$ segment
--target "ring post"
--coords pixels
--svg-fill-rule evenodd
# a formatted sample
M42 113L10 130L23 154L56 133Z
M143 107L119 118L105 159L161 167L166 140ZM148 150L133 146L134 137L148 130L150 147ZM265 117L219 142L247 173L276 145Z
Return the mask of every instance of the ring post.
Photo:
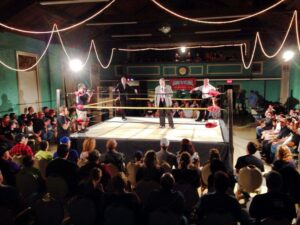
M61 90L60 89L56 89L56 104L57 112L59 115L59 111L61 99Z
M233 164L233 156L234 152L233 139L233 91L232 89L228 89L227 92L228 110L228 122L229 140L229 146L231 155L231 159L230 159L232 166Z

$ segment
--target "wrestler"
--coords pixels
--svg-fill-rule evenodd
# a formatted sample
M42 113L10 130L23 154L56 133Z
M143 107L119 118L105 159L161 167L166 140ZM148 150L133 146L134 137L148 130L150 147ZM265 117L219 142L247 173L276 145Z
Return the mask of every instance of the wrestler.
M78 131L81 132L87 131L86 127L87 127L89 120L87 117L87 112L84 106L89 103L93 94L93 92L87 90L85 84L81 83L79 84L78 85L78 91L75 92L76 98L76 108L78 127Z
M190 92L191 93L194 91L200 91L202 94L202 98L200 106L204 108L207 108L211 103L211 95L209 95L209 92L217 89L209 83L209 79L205 77L203 85L192 89ZM199 115L196 121L202 121L203 118L206 122L208 120L209 112L208 110L201 110L200 112L199 110Z

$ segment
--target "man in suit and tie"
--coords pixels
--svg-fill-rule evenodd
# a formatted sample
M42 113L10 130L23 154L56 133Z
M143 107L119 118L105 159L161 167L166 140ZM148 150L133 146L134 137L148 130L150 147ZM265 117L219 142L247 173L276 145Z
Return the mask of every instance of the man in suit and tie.
M172 107L172 98L173 92L171 86L165 84L165 80L166 79L162 78L159 80L159 84L155 89L155 107ZM167 110L163 109L160 109L159 112L160 124L160 128L164 128L165 126L165 120L166 114L167 114L169 125L170 128L174 129L174 125L172 115L172 110L168 109Z
M123 76L121 79L121 83L119 83L113 91L117 91L119 92L120 106L123 107L128 106L129 104L129 95L135 93L137 94L137 90L133 88L129 85L128 85L126 77ZM121 109L121 112L122 120L127 120L126 117L126 111L125 109Z

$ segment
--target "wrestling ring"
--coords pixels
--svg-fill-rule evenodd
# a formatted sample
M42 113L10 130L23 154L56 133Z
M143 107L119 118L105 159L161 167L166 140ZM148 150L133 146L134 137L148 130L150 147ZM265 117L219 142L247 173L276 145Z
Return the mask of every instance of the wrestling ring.
M76 149L81 150L84 139L88 137L96 139L96 148L101 152L105 152L105 144L108 139L116 139L118 143L118 151L125 153L127 161L131 159L136 151L139 150L144 152L151 149L158 151L160 148L160 138L167 138L170 142L169 150L175 153L180 150L180 143L183 138L191 140L200 157L200 161L202 165L207 161L210 149L215 148L219 149L221 157L228 169L232 171L233 150L232 137L232 90L227 90L227 108L220 108L214 103L210 106L206 108L200 107L163 107L147 106L146 102L153 100L153 98L129 97L130 102L134 102L129 106L121 106L117 105L117 99L106 99L83 106L87 110L97 112L102 111L101 114L108 113L109 117L107 120L99 122L89 127L87 132L82 133L78 132L71 135L72 143ZM123 121L116 113L120 110L125 110L130 112L137 111L155 111L160 109L181 111L188 110L194 111L207 110L212 114L216 113L217 115L226 114L226 118L213 118L203 122L196 122L194 118L173 118L175 129L168 128L168 122L166 128L159 128L159 117L151 117L127 116L127 120ZM201 101L201 99L176 98L172 98L173 101Z

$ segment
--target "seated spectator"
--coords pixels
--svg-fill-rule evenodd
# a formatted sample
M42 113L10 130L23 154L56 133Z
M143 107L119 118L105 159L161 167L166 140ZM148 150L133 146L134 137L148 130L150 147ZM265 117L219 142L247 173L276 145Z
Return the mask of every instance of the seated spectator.
M91 172L94 168L98 168L101 169L102 173L102 177L101 182L104 188L105 188L108 183L110 179L110 176L108 170L104 164L103 166L100 162L100 156L101 156L98 150L93 150L89 155L87 159L88 160L86 164L79 169L79 179L82 180L87 180L89 177L91 173Z
M214 173L213 183L215 191L214 193L208 194L201 197L197 206L196 213L198 217L198 220L196 224L200 224L203 219L210 214L228 214L232 215L234 219L242 224L248 224L249 218L246 213L242 211L241 207L236 199L230 195L226 194L227 189L229 188L230 182L229 178L227 174L221 171Z
M182 115L183 118L195 118L194 111L190 109L184 109ZM185 108L190 108L190 104L189 101L186 101L183 106Z
M33 130L33 124L32 120L27 120L25 123L24 134L25 134L30 138L35 138L36 136Z
M183 152L180 156L179 167L178 169L174 169L173 168L172 173L175 179L176 183L181 184L190 184L195 187L198 188L200 185L200 177L198 172L197 171L197 170L190 169L191 163L191 156L189 153L185 152Z
M290 134L284 138L283 138L280 140L272 142L270 155L270 159L273 161L274 161L276 154L277 149L282 145L284 145L288 146L291 152L297 152L298 145L300 140L300 136L298 133L298 121L294 120L296 119L289 119L291 118L287 119L291 121L290 123L289 121L288 127L290 130Z
M9 115L5 114L5 116L4 114L1 120L0 129L0 135L7 136L5 135L10 134L10 127L9 125L10 119Z
M140 215L141 208L139 199L135 193L129 192L126 189L126 183L121 174L122 173L118 173L117 175L113 177L111 181L112 187L112 192L107 194L105 200L105 213L111 216L114 216L107 212L111 210L111 211L115 212L114 209L115 206L118 213L122 213L121 210L124 209L126 213L128 209L129 210L133 213L134 216L132 225L139 225ZM114 219L110 218L104 218L104 224L107 220L111 220L115 221L118 220L118 215L116 214ZM118 223L113 223L116 224L128 224L128 221L118 221ZM130 215L127 216L130 217Z
M106 143L106 151L102 156L102 162L106 164L111 164L117 167L120 172L124 172L125 170L125 166L124 162L125 158L124 154L117 151L117 141L114 139L109 139Z
M83 143L82 151L80 155L80 160L87 160L87 159L89 155L89 153L90 153L95 150L96 144L96 139L94 138L85 138L83 142Z
M171 167L172 168L177 168L177 159L175 155L169 151L168 152L169 144L169 140L166 138L162 138L160 141L160 147L161 147L160 151L156 152L156 156L158 160L158 161L161 165L163 162L167 162Z
M0 170L2 171L3 179L4 177L4 182L5 184L14 186L16 183L16 175L20 170L20 166L11 160L12 159L9 153L9 147L7 143L2 142L0 146Z
M10 149L10 154L12 157L16 155L20 156L31 155L32 157L33 153L33 152L30 146L27 145L28 141L28 137L25 135L21 133L16 135L15 140L17 144L13 146L11 150Z
M291 167L295 169L296 169L296 165L294 161L293 160L291 153L288 147L284 145L281 145L278 150L277 156L277 160L274 162L273 166L273 170L279 171L284 168L287 167Z
M32 157L33 156L28 155L24 157L22 161L23 165L23 167L21 171L20 172L26 173L31 175L35 177L37 179L41 180L41 175L40 171L36 168L34 166L34 161Z
M47 165L46 170L46 177L52 176L53 177L58 177L56 176L63 178L66 182L69 188L69 190L72 194L76 190L78 181L78 168L76 164L68 160L67 159L69 154L69 150L67 145L64 144L60 144L57 150L57 155L58 157L56 158Z
M280 131L275 139L269 140L267 140L263 141L262 146L262 156L265 157L267 162L270 163L272 162L271 153L271 148L272 144L274 144L279 143L284 141L287 136L289 136L291 131L290 130L287 125L287 120L285 119L281 119L280 122L281 127Z
M145 111L145 117L152 117L150 118L154 117L154 115L156 111L157 110L149 109ZM152 101L147 101L147 107L154 107L154 104L152 103L150 102Z
M300 202L300 176L298 171L291 167L283 167L279 172L281 175L283 180L283 184L281 190L282 192L286 194L290 197L294 204L299 204Z
M182 117L182 110L178 109L174 109L173 111L172 109L173 115L174 118L178 118ZM178 108L179 106L179 104L176 100L173 105L173 108Z
M253 142L249 142L247 146L247 155L239 157L235 166L236 170L237 174L238 173L240 169L247 166L252 165L256 166L257 168L261 170L261 172L264 172L264 165L262 161L253 154L255 154L257 150L257 146Z
M275 216L278 217L282 217L292 221L292 219L296 217L296 213L295 206L289 197L285 194L280 192L282 185L282 178L279 173L275 171L271 171L266 178L266 184L268 189L268 193L256 195L253 199L250 206L249 212L251 217L255 218L258 222L263 219Z
M261 139L262 133L264 131L272 129L273 125L273 112L269 112L267 113L266 111L266 117L264 121L258 126L256 128L256 139Z
M158 162L155 151L153 150L149 150L145 153L144 162L144 166L138 169L136 175L136 182L138 182L141 180L150 181L154 181L159 182L160 178L163 173L163 169L159 167Z
M39 145L39 149L40 149L35 155L35 159L39 160L43 159L49 161L51 161L53 158L53 156L49 149L49 142L47 141L42 141Z
M182 139L181 143L181 147L179 152L178 153L179 156L182 152L188 152L192 157L193 155L196 151L192 143L189 139L183 138L185 139Z
M136 174L138 169L142 167L143 167L143 153L140 151L136 151L134 155L134 159L127 164L126 167L127 174L128 180L132 186L135 186L136 184Z
M78 197L83 197L87 198L93 202L95 206L96 214L96 221L98 221L94 224L102 224L103 219L103 215L105 204L104 206L105 198L105 194L103 190L103 187L101 183L102 177L102 172L100 168L98 168L94 167L90 172L89 179L80 183L79 193Z
M29 120L33 120L35 115L34 109L31 105L29 108L28 106L27 113L27 115L25 111L25 113L28 121Z
M45 117L43 120L44 124L44 126L42 130L41 129L41 134L42 140L45 140L50 142L52 141L54 136L54 132L52 128L51 121L49 118Z
M185 201L184 197L181 192L177 191L174 190L175 179L171 173L165 173L161 176L160 181L161 188L160 190L156 190L151 192L145 207L145 211L149 214L148 215L152 212L163 209L163 210L167 210L179 216L183 216L184 212L184 201Z
M214 148L213 148L209 150L209 162L213 161L214 160L221 160L221 157L218 149Z
M45 127L44 122L45 114L42 112L38 112L37 115L37 117L35 117L32 119L33 123L33 127L34 133L38 135L38 139L40 140L43 139L42 134L42 133L44 129L44 125Z
M66 145L69 151L68 158L68 160L76 164L79 158L79 154L78 154L77 150L71 148L71 141L69 137L63 136L65 137L61 137L59 140L60 145ZM54 159L58 157L58 153L56 151L53 156Z
M3 208L12 210L15 215L25 209L25 205L24 201L21 196L19 192L15 187L7 185L4 184L4 180L1 170L0 173L0 208Z

